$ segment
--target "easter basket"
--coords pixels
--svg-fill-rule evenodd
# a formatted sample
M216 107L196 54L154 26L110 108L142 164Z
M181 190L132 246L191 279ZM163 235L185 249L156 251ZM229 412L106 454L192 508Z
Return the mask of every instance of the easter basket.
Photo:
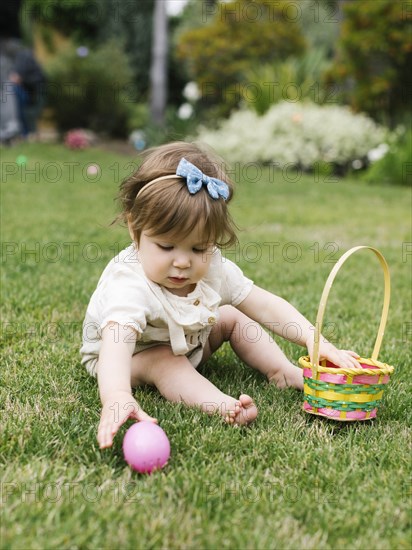
M359 246L351 249L344 254L335 265L326 282L321 298L317 315L314 338L313 364L308 356L299 358L299 365L303 368L304 384L304 399L303 410L311 414L317 415L340 421L353 421L368 420L375 417L383 395L385 387L395 367L377 361L383 337L387 319L390 299L390 278L388 266L384 257L377 249L367 246ZM333 282L342 265L353 253L364 249L368 249L374 252L379 260L384 272L384 298L381 319L371 359L358 358L361 368L341 368L326 360L319 361L319 347L323 320L327 299Z

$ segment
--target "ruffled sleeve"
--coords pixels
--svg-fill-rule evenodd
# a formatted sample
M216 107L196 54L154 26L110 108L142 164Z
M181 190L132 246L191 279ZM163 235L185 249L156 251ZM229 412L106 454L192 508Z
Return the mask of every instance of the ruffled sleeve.
M117 323L123 326L131 326L137 333L141 334L145 329L147 325L147 320L150 313L150 307L147 299L148 289L145 281L130 270L125 269L119 266L119 269L115 269L112 273L102 284L102 288L98 287L99 295L97 301L97 317L100 321L100 331L102 331L108 323L113 322Z
M215 286L218 280L219 288L219 293L222 299L220 305L232 305L236 307L238 305L248 296L253 286L253 281L245 276L240 268L233 262L226 258L222 257L221 253L217 250L214 255L211 266L211 271L215 272Z

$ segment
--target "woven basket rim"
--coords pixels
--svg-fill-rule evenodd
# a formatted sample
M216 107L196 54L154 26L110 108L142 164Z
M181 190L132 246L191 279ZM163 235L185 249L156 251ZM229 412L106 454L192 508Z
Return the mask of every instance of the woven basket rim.
M356 375L371 375L392 374L394 370L394 367L376 360L363 358L359 358L358 361L363 364L369 365L378 368L370 369L366 369L354 367L352 368L333 368L320 365L317 367L317 371L321 373L339 374ZM309 356L302 356L299 360L299 366L302 368L312 369L313 367Z

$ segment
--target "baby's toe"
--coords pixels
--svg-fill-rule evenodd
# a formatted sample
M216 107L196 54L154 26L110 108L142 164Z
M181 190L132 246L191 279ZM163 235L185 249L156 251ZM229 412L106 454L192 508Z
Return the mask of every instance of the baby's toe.
M253 399L249 396L247 394L243 394L239 397L239 401L243 408L247 409L248 408L254 405Z
M249 424L255 420L258 414L258 410L251 397L243 393L239 398L240 404L241 402L242 407L238 414L236 415L235 419L235 423L239 425L245 425Z

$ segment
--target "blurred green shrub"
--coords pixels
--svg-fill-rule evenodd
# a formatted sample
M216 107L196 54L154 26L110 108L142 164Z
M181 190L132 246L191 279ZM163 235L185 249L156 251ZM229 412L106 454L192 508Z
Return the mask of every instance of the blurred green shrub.
M130 105L129 111L128 126L128 131L141 130L149 124L150 116L149 105L146 103L136 103Z
M387 153L379 159L372 162L367 171L363 174L362 179L370 183L381 183L412 186L412 130L410 125L408 129L398 130L394 132L395 138L391 144Z
M169 106L166 110L165 123L164 127L158 127L151 119L148 103L136 103L130 107L130 113L128 123L128 128L131 135L135 130L143 133L146 147L156 146L165 143L176 140L184 140L188 134L193 134L198 124L198 119L195 113L186 118L179 117L179 110L173 106Z
M356 111L367 112L376 119L393 126L402 121L406 113L410 113L410 93L412 54L412 39L411 26L412 16L411 3L407 1L380 0L371 2L351 1L340 2L342 9L342 18L341 31L336 47L336 53L333 65L328 76L330 83L339 86L342 99Z
M89 50L85 47L69 49L55 57L47 69L48 75L48 105L53 109L55 121L60 131L66 131L75 127L81 127L112 136L125 137L128 132L128 120L136 91L132 83L132 74L126 56L117 43L111 41L102 46Z
M237 106L242 99L242 91L247 83L245 73L249 67L272 63L292 55L298 55L304 52L306 43L298 23L287 16L290 3L283 0L272 2L265 0L235 0L228 2L216 3L206 17L211 22L181 33L177 38L176 57L184 66L190 79L196 82L201 92L200 103L208 107L215 107L215 111L222 116L228 115L231 109Z
M196 116L194 115L186 119L179 118L177 109L173 106L166 108L165 126L162 128L149 121L144 130L147 137L147 146L155 146L172 141L185 140L188 135L194 135L198 122Z
M259 115L263 114L274 104L284 100L295 102L307 99L319 104L323 104L333 97L322 83L322 76L325 70L330 66L326 58L325 50L318 48L307 52L301 57L290 57L285 61L272 64L260 65L244 73L248 83L243 89L243 98Z

